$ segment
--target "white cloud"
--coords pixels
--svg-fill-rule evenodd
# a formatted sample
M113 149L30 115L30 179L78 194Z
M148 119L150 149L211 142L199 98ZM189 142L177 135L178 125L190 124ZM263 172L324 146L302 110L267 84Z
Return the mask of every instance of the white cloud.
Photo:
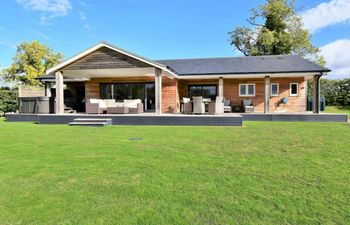
M8 47L14 49L16 49L17 46L15 42L6 38L4 38L0 37L0 45Z
M323 46L320 48L323 56L324 56L327 63L327 67L329 67L332 71L329 77L330 78L350 78L350 39L342 39L335 41Z
M350 0L330 0L332 1L322 3L316 6L301 13L305 27L309 29L311 32L315 32L323 28L337 24L350 22Z
M86 15L83 11L79 11L79 13L78 11L79 17L81 21L85 21L87 19Z
M43 13L50 14L51 17L63 16L67 15L68 11L72 8L70 1L71 0L17 0L17 3L23 6L27 9Z

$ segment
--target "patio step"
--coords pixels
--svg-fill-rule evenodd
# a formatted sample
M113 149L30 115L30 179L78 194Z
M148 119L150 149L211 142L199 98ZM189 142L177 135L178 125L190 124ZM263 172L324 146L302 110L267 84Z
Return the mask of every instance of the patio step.
M72 121L74 122L70 122L69 125L72 126L93 126L97 127L111 125L112 123L112 119L108 118L77 118Z

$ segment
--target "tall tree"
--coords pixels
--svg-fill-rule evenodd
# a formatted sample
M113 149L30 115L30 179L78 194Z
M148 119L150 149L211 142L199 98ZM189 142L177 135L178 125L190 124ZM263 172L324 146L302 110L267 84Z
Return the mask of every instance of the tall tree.
M273 55L290 54L299 55L303 57L308 58L321 64L325 64L323 57L319 54L320 50L311 43L311 35L308 30L304 28L301 17L296 13L295 6L295 0L267 0L267 3L251 11L252 16L247 20L252 27L239 27L230 33L231 44L238 50L247 56L266 55Z
M52 49L43 44L40 44L37 40L30 42L24 42L17 46L17 50L12 63L9 67L1 71L1 76L5 82L20 82L24 84L31 85L41 85L35 78L44 74L48 68L52 67L60 62L62 58L62 55L59 51L56 55Z

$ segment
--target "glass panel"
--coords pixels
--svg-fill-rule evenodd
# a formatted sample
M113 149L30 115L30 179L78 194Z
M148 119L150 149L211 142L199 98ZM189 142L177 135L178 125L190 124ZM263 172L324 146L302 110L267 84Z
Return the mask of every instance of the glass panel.
M129 94L128 85L129 84L114 84L114 89L115 97L116 101L123 101L124 99L128 99Z
M215 100L216 98L216 92L217 94L216 86L203 86L203 97L206 98L212 98L210 99Z
M111 84L101 84L100 87L100 95L101 99L113 99L114 95L113 97L113 89Z
M248 95L254 95L255 91L254 90L254 85L253 84L249 84L248 87Z
M293 95L297 95L298 93L297 88L297 84L291 84L291 94Z
M276 84L272 84L271 89L271 95L278 95L278 85Z
M132 89L132 91L131 98L134 99L144 99L145 97L145 87L144 85L146 84L140 83L137 83L130 85Z
M148 110L155 110L155 85L154 83L150 83L145 85L146 89L146 94L145 99L146 97L145 105L145 109Z
M202 94L203 90L203 86L189 86L189 97L198 96L202 96L203 92Z
M243 95L241 96L246 95L246 85L240 85L240 95Z

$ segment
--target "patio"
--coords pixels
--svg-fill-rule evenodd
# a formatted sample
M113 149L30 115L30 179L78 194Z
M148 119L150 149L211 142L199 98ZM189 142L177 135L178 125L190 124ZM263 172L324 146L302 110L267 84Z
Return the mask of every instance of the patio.
M320 114L306 113L271 113L267 114L263 113L228 113L217 115L205 114L201 115L179 114L172 114L168 113L160 114L153 113L131 114L82 114L78 113L74 114L63 114L59 115L55 114L28 114L10 113L6 115L6 120L9 122L32 122L40 124L68 124L78 118L93 119L111 119L111 125L152 125L161 126L165 125L180 126L243 126L244 121L279 121L302 122L341 122L345 123L348 122L348 116L345 114L328 114L324 113Z

